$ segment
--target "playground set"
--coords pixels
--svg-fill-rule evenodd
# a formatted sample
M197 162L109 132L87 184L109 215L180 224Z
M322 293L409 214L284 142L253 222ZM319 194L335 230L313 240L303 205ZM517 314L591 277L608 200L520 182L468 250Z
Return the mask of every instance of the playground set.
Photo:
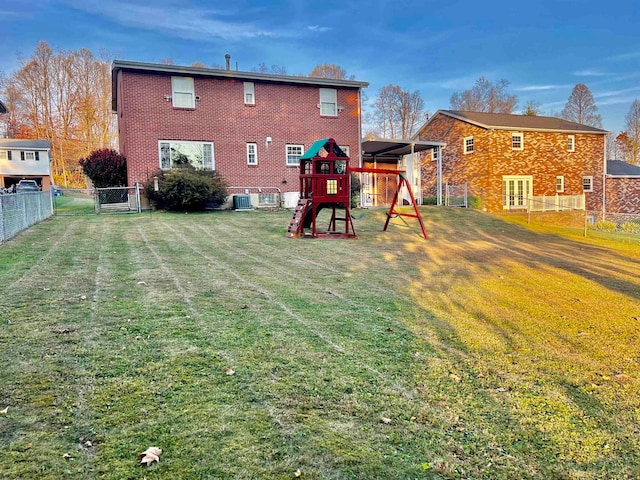
M351 167L349 163L350 159L332 137L316 141L300 159L299 194L299 201L295 209L286 234L289 238L357 238L350 209L351 195L351 172L395 174L398 178L395 194L387 215L383 231L387 230L391 218L402 217L416 218L420 225L423 237L429 239L405 171L401 170L358 167ZM406 187L414 213L396 211L402 186ZM325 209L329 209L331 214L327 230L319 230L317 224L318 214Z

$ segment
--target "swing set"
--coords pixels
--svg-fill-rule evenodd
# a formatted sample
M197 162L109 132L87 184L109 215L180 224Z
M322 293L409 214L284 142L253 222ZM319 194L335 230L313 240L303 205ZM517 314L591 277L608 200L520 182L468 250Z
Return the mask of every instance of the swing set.
M295 209L286 234L289 238L357 238L350 212L351 190L351 173L393 174L399 176L394 197L386 219L383 231L387 230L391 218L402 217L416 218L420 225L423 237L429 239L405 170L381 169L365 167L349 167L350 159L332 137L316 141L300 159L300 199ZM408 193L413 207L413 213L402 212L397 210L400 192L404 185ZM331 216L327 230L318 230L317 217L322 209L331 209ZM338 221L345 226L342 230L338 229ZM344 215L339 217L340 211L344 211Z

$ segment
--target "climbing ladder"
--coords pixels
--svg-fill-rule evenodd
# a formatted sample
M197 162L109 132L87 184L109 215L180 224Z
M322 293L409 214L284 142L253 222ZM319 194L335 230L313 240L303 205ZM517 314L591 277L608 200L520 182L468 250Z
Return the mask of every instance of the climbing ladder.
M300 198L295 209L286 234L286 237L293 238L297 238L304 230L304 217L309 205L311 201L310 199Z

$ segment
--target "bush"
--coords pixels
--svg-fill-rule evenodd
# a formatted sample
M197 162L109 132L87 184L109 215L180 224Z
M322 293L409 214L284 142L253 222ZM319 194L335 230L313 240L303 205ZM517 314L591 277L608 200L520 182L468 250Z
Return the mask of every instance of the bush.
M437 205L437 197L433 196L434 197L423 197L423 200L422 205Z
M468 208L475 209L480 209L481 207L481 201L479 197L474 196L470 195L467 200L468 202Z
M361 183L360 179L355 173L351 173L350 208L356 208L358 205L360 199Z
M610 233L615 232L617 228L617 224L615 222L603 221L599 221L594 224L592 228L599 231L610 232Z
M629 221L631 222L626 222L620 225L620 230L625 233L636 234L640 234L640 222L636 221Z
M101 188L119 186L126 186L127 181L126 158L113 149L100 149L94 151L87 157L80 160L79 163L84 173L92 182L96 188Z
M160 171L155 174L158 178L158 191L155 191L153 177L149 179L145 185L145 191L149 199L160 209L169 210L192 211L202 209L206 206L219 206L227 199L227 185L223 178L215 171L209 171L197 170L192 167L187 167L166 172Z

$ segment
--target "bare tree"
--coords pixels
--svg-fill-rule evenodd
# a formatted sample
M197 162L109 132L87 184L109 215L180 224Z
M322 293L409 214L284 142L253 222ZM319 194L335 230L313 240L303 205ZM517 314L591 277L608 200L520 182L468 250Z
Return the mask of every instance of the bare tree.
M593 96L588 87L584 84L576 84L564 108L561 113L562 118L571 121L581 124L601 128L603 123L601 117L597 112L597 108Z
M313 77L332 79L343 79L352 80L355 78L354 75L347 76L347 71L338 65L334 64L317 64L308 76Z
M616 141L616 134L613 132L611 132L606 135L606 156L607 160L615 160L621 158L620 150L617 142Z
M252 68L252 71L260 73L267 73L281 75L287 75L287 71L286 67L277 65L271 65L271 67L267 67L267 66L263 61L256 67Z
M633 102L625 118L626 122L626 131L629 139L630 155L630 160L626 160L634 164L638 164L640 160L640 101L636 99Z
M534 100L529 100L525 105L522 111L522 115L533 116L537 116L544 115L544 113L541 109L541 103Z
M410 138L418 127L422 125L426 117L424 110L424 102L418 91L409 92L396 85L386 85L380 89L378 96L374 103L373 119L377 127L377 133L384 138L399 139L403 139Z
M504 79L498 81L494 84L489 81L484 77L480 77L476 82L474 86L469 90L454 93L450 99L451 108L456 110L491 113L512 113L516 106L517 102L517 96L508 94L507 89L509 85L508 81Z
M627 132L623 131L616 136L615 140L617 147L619 153L624 161L631 163L632 161L632 150L631 141Z

